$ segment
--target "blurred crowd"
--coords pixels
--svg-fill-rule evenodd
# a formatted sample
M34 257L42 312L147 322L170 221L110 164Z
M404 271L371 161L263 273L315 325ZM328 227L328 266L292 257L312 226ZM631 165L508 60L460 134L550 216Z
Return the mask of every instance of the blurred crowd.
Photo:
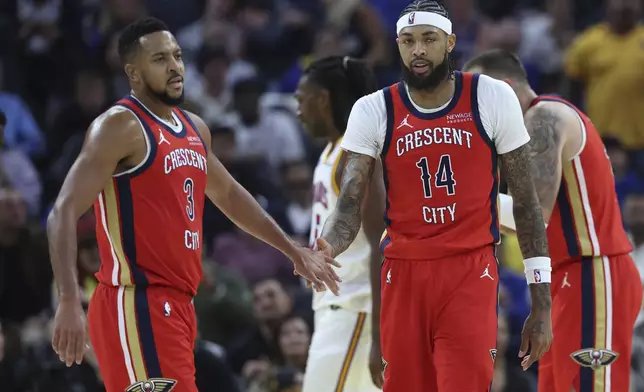
M297 120L293 94L301 72L314 59L330 55L349 55L366 60L376 72L382 87L398 80L400 71L393 26L409 0L6 0L0 3L0 127L5 135L0 151L0 384L3 391L103 391L101 377L90 351L84 364L65 369L49 345L49 326L56 300L43 222L70 166L79 153L86 129L94 118L130 90L116 52L116 36L126 24L149 14L166 21L181 45L186 66L186 108L202 116L212 131L212 149L232 174L290 234L307 245L310 226L312 168L323 146L304 133ZM505 48L520 54L536 92L560 94L586 109L602 134L613 166L619 198L640 271L644 276L644 152L644 72L644 28L639 26L641 0L444 0L458 38L454 58L459 65L476 53L493 48ZM204 220L204 280L195 301L201 335L195 351L197 385L202 391L237 392L298 392L313 328L310 293L292 273L291 262L277 251L241 231L213 206L208 204ZM536 385L534 372L521 372L516 356L522 324L529 311L529 300L516 239L506 237L499 253L502 285L498 348L493 392L532 391ZM81 218L77 229L79 280L88 301L96 285L93 275L99 264L92 213ZM644 315L637 324L632 391L644 391Z

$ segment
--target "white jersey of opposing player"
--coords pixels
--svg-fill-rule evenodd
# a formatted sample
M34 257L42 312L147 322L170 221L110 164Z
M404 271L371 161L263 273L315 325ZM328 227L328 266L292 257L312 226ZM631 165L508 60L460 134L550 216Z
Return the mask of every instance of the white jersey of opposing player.
M369 264L370 252L370 247L364 232L361 227L355 240L347 250L335 258L343 267L336 269L343 281L340 285L340 296L335 296L329 290L320 293L314 292L313 299L313 309L316 310L326 306L335 305L350 310L361 312L371 312L370 268ZM339 139L335 144L329 143L322 153L314 172L313 184L313 196L312 219L310 242L313 245L321 233L327 219L336 207L339 191L339 186L335 179L335 172L341 159L342 152Z

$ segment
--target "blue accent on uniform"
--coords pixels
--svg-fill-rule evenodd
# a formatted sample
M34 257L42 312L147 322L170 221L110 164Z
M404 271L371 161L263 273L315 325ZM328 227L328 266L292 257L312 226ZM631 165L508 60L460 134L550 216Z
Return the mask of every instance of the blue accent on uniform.
M137 261L134 226L134 216L132 196L129 177L116 177L116 189L119 200L119 214L121 222L121 230L123 241L123 249L130 266L132 272L135 289L135 309L137 317L138 332L141 340L142 351L149 379L162 376L154 338L147 295L147 288L149 283L145 274L137 265Z
M383 89L387 118L387 125L385 137L381 154L381 160L383 168L383 179L385 187L386 197L386 203L384 215L384 219L386 226L390 226L391 222L388 216L388 212L390 205L388 194L389 185L386 158L393 137L394 127L394 112L393 99L390 87L387 87Z
M209 150L210 152L210 147L206 145L206 144L201 134L191 118L187 112L179 108L177 108L186 119L193 130L197 135L200 139L205 149L205 150L207 154Z
M557 203L559 207L559 213L563 232L569 256L575 257L580 255L580 250L577 238L575 226L572 212L572 208L569 202L567 187L563 179L557 196Z
M472 76L470 96L470 104L474 121L478 132L480 136L486 143L490 149L491 154L492 170L493 183L490 195L490 209L492 220L490 227L490 232L496 245L500 240L500 232L497 206L499 182L498 173L498 156L494 142L490 138L485 129L481 120L478 102L478 97L477 92L478 88L479 74L473 74Z
M159 378L163 377L161 370L155 342L150 313L147 291L146 287L137 286L135 289L135 308L137 316L137 322L141 345L143 355L147 372L148 378Z
M187 129L183 121L180 121L182 128L181 132L176 132L166 124L163 122L158 120L153 113L144 106L135 98L130 95L125 97L124 99L132 103L138 107L148 115L152 121L167 131L172 135L178 138L182 138L186 136L187 132Z
M384 251L387 246L388 246L391 241L390 237L388 236L386 236L383 240L380 245L380 250L381 254L384 254Z
M580 349L594 348L595 344L595 300L593 270L593 257L582 257L581 268L581 287L582 313L581 318L582 322L581 329L581 345ZM580 387L579 392L592 392L594 383L594 371L590 368L584 367L580 367Z
M136 176L142 173L151 166L155 159L157 153L157 149L156 136L149 127L148 123L146 118L143 118L136 113L135 109L129 105L133 105L131 100L127 100L124 102L118 103L117 105L125 108L132 112L137 118L142 125L149 142L149 155L145 162L139 168L132 172L121 175L117 175L117 177L126 177L131 178Z
M453 97L447 106L439 111L430 113L422 112L416 109L416 108L411 101L405 85L402 81L398 83L398 91L401 99L407 109L413 116L423 120L434 120L443 117L452 111L458 103L461 96L463 83L462 82L462 73L457 71L454 73L455 85L455 89Z

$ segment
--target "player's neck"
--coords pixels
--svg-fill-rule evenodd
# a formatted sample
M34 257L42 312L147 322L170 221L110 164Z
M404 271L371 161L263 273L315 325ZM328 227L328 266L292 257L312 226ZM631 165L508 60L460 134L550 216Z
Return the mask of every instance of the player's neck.
M433 90L420 90L414 89L407 85L409 95L414 103L424 109L433 109L438 108L448 103L453 98L455 90L455 83L452 78L448 78Z
M538 97L538 96L534 90L528 86L515 90L518 98L524 115L530 108L534 99Z
M159 100L151 97L141 92L133 91L132 93L147 109L160 118L170 121L174 121L172 115L172 107L159 101Z

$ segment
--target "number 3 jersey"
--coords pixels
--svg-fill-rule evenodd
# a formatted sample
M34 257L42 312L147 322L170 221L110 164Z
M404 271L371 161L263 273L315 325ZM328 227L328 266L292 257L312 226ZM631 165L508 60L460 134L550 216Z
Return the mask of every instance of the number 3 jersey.
M386 257L397 259L436 259L467 252L498 243L500 239L497 209L499 178L499 155L512 151L529 141L519 102L510 86L501 81L476 74L456 72L454 76L455 91L452 99L441 107L430 111L419 107L411 99L405 83L398 83L364 98L354 105L342 146L348 150L382 158L384 181L387 194L385 217L387 230L380 247Z
M336 296L329 291L313 293L313 309L317 310L325 306L335 305L359 312L371 312L370 263L371 248L361 227L356 238L346 251L335 258L343 267L335 270L343 278L340 295ZM342 157L343 152L339 141L334 144L330 142L322 153L314 172L313 189L312 221L310 239L310 243L313 247L316 240L320 235L327 219L336 207L339 191L339 184L336 183L335 174Z
M101 260L101 265L97 277L100 283L113 286L139 286L158 285L171 287L194 296L202 276L201 261L202 245L202 220L207 172L207 152L203 141L189 115L178 108L172 111L173 123L166 122L155 115L133 96L129 96L115 103L131 112L139 120L147 147L147 157L138 165L126 171L113 175L100 194L94 205L97 224L96 232Z

